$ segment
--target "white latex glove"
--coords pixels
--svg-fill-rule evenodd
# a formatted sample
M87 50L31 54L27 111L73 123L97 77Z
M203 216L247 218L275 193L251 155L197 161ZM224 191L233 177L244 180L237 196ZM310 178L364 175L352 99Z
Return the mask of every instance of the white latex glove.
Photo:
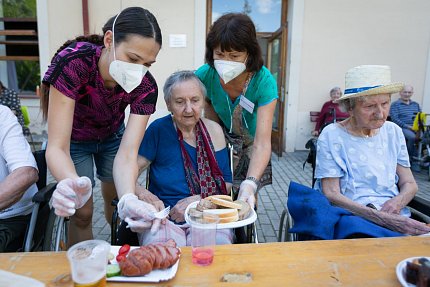
M81 178L73 179L67 178L62 180L57 184L56 189L53 193L51 200L52 205L55 209L55 214L59 216L66 217L71 216L75 213L77 209L81 208L88 200L91 196L92 192L92 187L91 180L87 177L79 177Z
M251 183L247 180L246 180L241 183L239 191L238 200L241 200L247 202L251 207L253 210L255 207L255 194L257 187L256 185Z
M128 227L134 232L141 233L150 228L152 233L155 234L159 230L161 219L155 219L153 215L157 211L154 206L139 199L135 194L128 193L121 197L121 198L117 205L119 217L128 223Z

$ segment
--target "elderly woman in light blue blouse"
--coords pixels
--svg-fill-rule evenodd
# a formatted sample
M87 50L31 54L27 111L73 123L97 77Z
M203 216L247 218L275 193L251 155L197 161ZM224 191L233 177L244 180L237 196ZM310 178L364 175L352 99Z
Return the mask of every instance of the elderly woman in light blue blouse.
M347 119L341 122L329 125L321 134L318 140L316 170L317 188L323 192L332 204L345 208L354 214L394 231L412 235L418 235L430 232L430 227L423 223L410 218L410 211L406 206L414 197L418 188L410 169L409 158L404 137L402 131L395 123L385 121L389 113L391 94L400 91L404 85L400 83L391 83L391 75L389 66L366 65L353 68L347 72L345 95L339 99L339 104L351 115Z

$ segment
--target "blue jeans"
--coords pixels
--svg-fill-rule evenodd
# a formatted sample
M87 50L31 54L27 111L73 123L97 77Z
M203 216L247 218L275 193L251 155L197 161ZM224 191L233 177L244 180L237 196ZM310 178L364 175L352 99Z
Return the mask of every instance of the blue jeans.
M97 171L97 177L103 182L113 182L113 163L119 147L125 128L123 123L118 130L106 139L99 141L71 141L70 150L70 154L75 166L76 171L79 176L87 176L91 180L93 188L95 186L94 173L94 164Z

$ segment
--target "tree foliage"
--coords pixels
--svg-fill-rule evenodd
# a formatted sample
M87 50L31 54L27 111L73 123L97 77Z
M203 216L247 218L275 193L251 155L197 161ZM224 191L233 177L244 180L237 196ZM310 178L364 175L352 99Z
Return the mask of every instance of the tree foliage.
M243 9L243 13L247 15L250 15L252 11L252 9L251 5L250 5L248 0L245 0L244 3Z
M40 66L38 61L15 61L15 65L18 81L18 86L20 91L35 91L37 86L40 82ZM8 18L37 18L36 0L2 0L3 8L3 17Z
M3 17L20 18L32 17L32 18L36 17L36 0L3 0Z

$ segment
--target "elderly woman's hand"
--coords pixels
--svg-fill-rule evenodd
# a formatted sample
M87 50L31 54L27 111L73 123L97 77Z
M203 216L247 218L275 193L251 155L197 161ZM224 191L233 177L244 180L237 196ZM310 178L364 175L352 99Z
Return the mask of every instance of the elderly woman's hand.
M384 223L383 225L388 228L395 231L406 234L413 235L421 235L430 232L430 227L424 223L401 215L387 213L385 212L380 212L380 216Z
M401 204L401 200L397 197L393 197L385 202L381 207L380 211L395 214L400 214L400 211L406 206Z
M193 195L195 196L190 196L178 201L176 205L170 210L170 219L178 223L184 222L185 220L185 216L184 218L185 211L188 205L193 202L198 201L201 199L201 195Z
M146 202L151 204L155 207L157 211L160 211L164 209L165 208L164 204L158 197L142 186L138 185L136 187L136 194L139 199Z

